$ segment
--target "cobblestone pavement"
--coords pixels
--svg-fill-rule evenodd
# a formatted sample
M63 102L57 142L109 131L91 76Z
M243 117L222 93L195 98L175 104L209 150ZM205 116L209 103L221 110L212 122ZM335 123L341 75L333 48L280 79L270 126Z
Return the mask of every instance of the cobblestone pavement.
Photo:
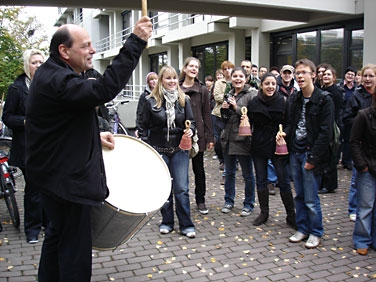
M354 251L351 239L354 223L349 221L347 211L348 190L351 172L339 168L339 187L335 194L321 195L325 234L318 248L309 250L304 247L304 242L294 244L287 241L294 231L286 225L284 208L278 194L270 197L270 210L271 214L267 223L258 227L253 226L252 222L259 213L258 204L250 217L241 217L240 212L242 207L243 187L240 170L237 174L237 192L235 206L231 213L223 214L220 210L223 204L224 188L220 185L221 175L218 169L218 161L212 159L212 153L207 153L205 159L207 178L207 204L210 213L201 216L196 207L193 196L194 182L190 177L191 206L192 217L196 226L197 238L190 239L180 235L177 230L167 235L159 235L158 227L161 217L157 211L150 221L127 243L120 246L114 251L93 251L93 281L253 281L368 281L376 278L376 253L372 249L367 256L360 256ZM37 271L42 241L32 246L26 242L21 219L21 231L17 230L10 224L4 201L0 201L0 218L5 229L0 233L1 244L0 249L0 281L36 281ZM22 217L23 180L19 176L17 198ZM127 187L134 189L138 185L129 180Z

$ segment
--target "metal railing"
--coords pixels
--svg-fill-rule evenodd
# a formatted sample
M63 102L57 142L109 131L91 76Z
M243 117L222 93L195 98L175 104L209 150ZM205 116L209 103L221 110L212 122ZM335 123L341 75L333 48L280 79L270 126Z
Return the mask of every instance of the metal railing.
M159 13L159 14L151 18L153 25L153 36L159 37L163 35L167 32L183 27L187 26L192 25L198 22L209 21L214 17L210 15L191 15L183 14ZM95 45L97 52L104 52L112 49L121 47L129 36L133 30L133 26L132 26L118 32L102 39L96 42Z
M117 96L115 99L118 100L138 100L140 96L143 92L146 86L147 85L126 85L123 89Z

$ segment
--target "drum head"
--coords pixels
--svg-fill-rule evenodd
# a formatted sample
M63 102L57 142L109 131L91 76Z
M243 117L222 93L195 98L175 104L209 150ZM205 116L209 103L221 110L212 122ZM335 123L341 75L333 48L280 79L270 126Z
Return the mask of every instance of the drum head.
M150 146L144 142L130 136L124 135L114 135L115 141L115 148L111 150L103 148L103 157L106 171L107 183L110 193L106 201L112 205L122 210L133 213L145 213L154 211L161 208L167 200L171 191L171 177L167 166L160 155Z

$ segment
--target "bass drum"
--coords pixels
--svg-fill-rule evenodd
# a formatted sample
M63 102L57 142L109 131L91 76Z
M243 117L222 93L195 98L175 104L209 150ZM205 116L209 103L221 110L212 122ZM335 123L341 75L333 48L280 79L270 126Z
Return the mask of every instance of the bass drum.
M102 250L113 250L133 237L144 225L150 219L154 212L158 210L166 203L171 191L171 177L167 166L160 155L149 145L133 137L125 135L114 135L115 141L115 147L113 150L103 149L103 156L107 180L107 183L110 193L103 206L92 208L92 243L93 249Z

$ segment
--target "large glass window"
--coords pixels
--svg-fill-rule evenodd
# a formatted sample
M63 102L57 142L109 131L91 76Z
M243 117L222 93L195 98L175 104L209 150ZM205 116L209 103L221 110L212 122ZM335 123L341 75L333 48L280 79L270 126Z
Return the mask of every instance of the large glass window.
M336 24L325 25L302 29L275 33L271 34L271 47L270 64L278 66L288 63L294 64L297 59L307 58L313 61L316 65L320 63L329 63L336 69L339 80L343 75L344 68L351 65L358 69L361 67L363 59L363 44L364 40L363 19L360 18L355 20L340 22Z
M364 30L352 30L351 34L352 34L351 38L350 55L350 65L351 65L358 69L361 69L363 61L363 55L364 35Z
M320 57L320 62L324 62L332 65L335 70L336 70L337 74L337 78L341 78L343 71L343 59L344 51L343 53L344 43L344 31L343 27L338 29L322 30L321 33Z
M199 79L203 82L206 75L211 75L215 78L215 72L220 66L222 62L228 58L228 42L221 42L212 44L194 47L192 49L192 55L200 60L201 64L201 69L199 75Z
M288 64L293 65L292 57L293 51L292 37L291 35L289 36L282 36L275 39L274 46L270 49L273 50L271 55L275 58L271 59L275 62L273 65L279 67L284 66L282 65Z
M316 50L317 46L316 39L316 31L310 31L312 32L298 33L297 36L297 59L307 58L315 62L316 56Z

